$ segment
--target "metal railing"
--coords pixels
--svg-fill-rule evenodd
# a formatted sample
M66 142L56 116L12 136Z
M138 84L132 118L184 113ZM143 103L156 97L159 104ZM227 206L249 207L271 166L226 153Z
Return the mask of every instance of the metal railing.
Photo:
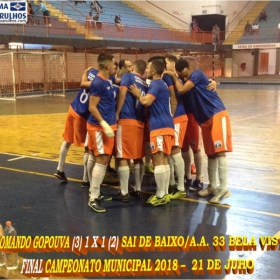
M85 20L73 24L73 20L66 18L59 21L57 17L50 17L51 26L44 26L43 16L35 16L33 20L35 24L30 24L22 25L18 24L4 25L1 26L0 34L7 35L32 36L38 37L57 38L66 38L73 39L77 38L84 39L101 39L105 40L110 39L123 41L142 42L163 42L186 43L212 44L212 32L197 32L189 30L176 29L158 28L146 26L129 25L124 25L122 32L118 30L114 23L106 22L97 22L95 26L89 23ZM280 30L277 28L273 28L269 29L260 29L256 32L252 32L252 34L245 35L244 31L240 32L220 32L220 43L222 43L229 33L236 33L236 38L242 43L250 44L261 43L274 43L279 42L279 34Z

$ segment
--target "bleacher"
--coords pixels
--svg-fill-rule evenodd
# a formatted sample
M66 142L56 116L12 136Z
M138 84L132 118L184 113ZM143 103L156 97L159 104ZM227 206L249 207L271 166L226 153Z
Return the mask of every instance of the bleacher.
M100 1L102 8L103 12L100 14L99 21L104 22L110 23L114 23L115 15L121 15L122 24L128 26L145 26L157 28L163 27L161 25L150 19L146 16L136 11L132 8L125 4L120 1ZM79 3L75 6L74 1L49 1L48 3L54 7L62 12L70 18L75 19L77 22L84 23L86 15L91 11L90 4L91 1L86 1L86 3ZM93 10L93 16L95 13ZM65 3L62 2L67 2L67 4Z
M138 12L120 1L100 1L102 8L99 18L98 28L93 29L93 28L86 24L86 17L91 10L94 16L95 14L95 9L93 12L90 5L91 1L86 1L86 3L78 3L76 6L74 1L68 1L47 1L48 7L51 11L51 15L59 17L61 21L67 22L69 26L75 27L78 31L78 28L85 35L87 39L101 39L122 41L157 42L169 43L176 42L190 42L190 40L186 38L185 32L178 30L177 31L164 28L159 24ZM123 32L119 32L115 26L114 19L117 14L120 14L123 26Z
M16 25L4 25L0 30L0 35L17 35L53 38L89 39L100 40L111 40L120 41L137 42L186 43L201 43L203 44L212 42L212 38L210 33L198 33L194 34L189 31L162 27L162 26L124 3L120 1L100 1L102 8L102 13L100 13L99 21L103 25L100 29L87 26L86 21L86 17L91 10L90 1L86 1L86 3L79 3L75 5L74 1L67 0L63 1L46 1L48 7L51 11L51 26L45 26L41 10L37 11L39 8L38 1L31 2L35 13L33 19L36 24ZM258 31L252 35L243 35L237 44L271 43L278 42L280 38L278 29L280 10L280 2L271 1L264 7L267 14L267 21L260 22ZM116 14L120 14L124 28L123 32L119 32L114 23L114 19ZM258 23L258 15L253 21ZM96 11L92 11L94 16Z
M267 5L264 10L266 11L267 19L268 20L259 22L259 16L255 19L254 23L258 23L259 27L258 32L254 33L251 35L243 35L238 42L238 44L244 44L265 43L273 43L279 41L279 34L278 25L280 22L280 2L276 1L270 1Z

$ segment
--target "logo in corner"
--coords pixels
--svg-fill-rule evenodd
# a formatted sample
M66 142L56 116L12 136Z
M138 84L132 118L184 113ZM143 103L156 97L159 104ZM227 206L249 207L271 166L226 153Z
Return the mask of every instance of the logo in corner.
M23 1L12 1L14 2L6 1L0 1L0 24L26 24L28 16L27 15L27 3Z
M11 2L10 5L10 11L26 11L26 2Z

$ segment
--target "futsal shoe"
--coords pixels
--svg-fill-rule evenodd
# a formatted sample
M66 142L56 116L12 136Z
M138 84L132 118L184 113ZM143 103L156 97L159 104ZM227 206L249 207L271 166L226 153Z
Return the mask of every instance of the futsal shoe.
M58 170L57 170L55 174L54 172L54 176L63 181L67 181L67 179L64 172L62 170L62 172Z

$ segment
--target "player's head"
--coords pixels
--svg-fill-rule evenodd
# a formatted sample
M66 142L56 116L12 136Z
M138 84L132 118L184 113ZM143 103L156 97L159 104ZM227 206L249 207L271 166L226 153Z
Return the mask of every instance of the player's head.
M111 75L116 76L119 64L116 60L114 63L114 73Z
M170 71L174 71L175 69L175 65L178 60L176 56L169 54L170 55L166 55L165 58L166 66L166 70Z
M108 71L109 75L113 75L115 70L115 67L114 62L115 64L114 56L110 54L109 54L104 53L99 55L97 60L98 62L98 66L99 70L103 70Z
M145 61L143 60L138 60L134 61L134 62L132 66L132 71L141 75L143 75L145 73L147 65Z
M153 56L149 58L148 63L153 61L156 60L161 61L164 65L165 69L166 67L166 63L165 58L166 57L162 56L156 55L158 56Z
M159 60L151 60L153 61L149 62L145 73L146 73L146 78L148 79L152 79L156 76L161 76L165 69L165 66L163 62Z
M187 60L183 59L179 59L176 63L175 65L175 69L179 77L184 81L186 81L189 77L191 73L190 65L189 64Z
M128 71L126 72L131 72L132 70L132 63L128 60L120 60L119 64L119 68L121 71L121 69L125 69Z

